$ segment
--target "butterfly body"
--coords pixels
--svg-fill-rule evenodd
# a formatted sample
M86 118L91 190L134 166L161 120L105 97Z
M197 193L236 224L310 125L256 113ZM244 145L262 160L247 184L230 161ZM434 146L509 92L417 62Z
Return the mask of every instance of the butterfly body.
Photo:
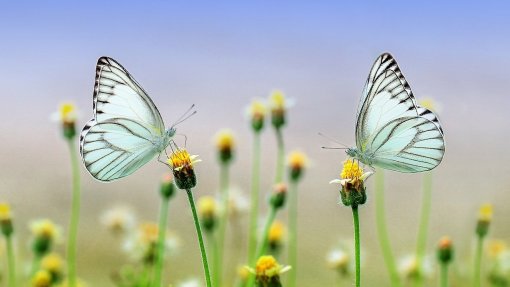
M125 68L112 58L106 57L100 57L96 67L96 74L93 98L93 105L94 117L86 124L81 133L80 140L80 151L84 165L89 173L95 178L101 181L112 181L130 175L163 151L169 144L176 131L175 127L165 128L161 115L152 100Z
M436 167L442 160L445 149L443 131L436 115L431 111L417 104L408 82L404 77L394 58L389 53L384 53L377 58L369 74L358 108L356 126L356 147L345 150L349 156L356 159L369 166L375 166L391 170L410 173L427 171Z

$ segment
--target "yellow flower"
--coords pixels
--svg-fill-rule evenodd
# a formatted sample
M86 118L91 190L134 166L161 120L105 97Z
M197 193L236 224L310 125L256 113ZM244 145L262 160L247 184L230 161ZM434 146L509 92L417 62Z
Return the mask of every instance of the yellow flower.
M271 226L268 235L269 244L272 246L274 245L275 246L280 245L283 239L285 232L285 227L283 223L281 221L275 220Z
M159 232L159 228L157 224L152 222L147 222L139 225L138 230L130 237L128 237L124 245L124 250L135 260L150 264L154 263L157 255L157 247ZM171 253L177 250L179 244L179 240L175 234L166 229L165 250L166 253Z
M272 110L283 110L287 107L286 98L284 94L281 90L274 90L270 95L270 105Z
M220 150L233 149L233 148L235 144L234 136L232 131L228 129L222 129L216 134L215 139L216 145L219 151Z
M289 154L287 162L290 169L290 176L292 180L298 180L302 174L303 170L308 166L308 159L305 153L296 150L294 151L293 151Z
M488 248L488 254L492 257L499 257L500 255L508 250L508 247L506 243L502 240L494 239L496 240L493 240L489 241L487 248Z
M129 231L133 230L136 224L136 219L134 214L130 208L123 206L119 206L112 208L103 213L100 220L103 225L115 235L125 234Z
M269 282L275 280L279 280L279 276L285 272L286 272L292 268L289 266L281 266L276 260L273 256L268 255L264 256L261 256L257 261L256 265L255 270L250 270L255 273L258 282Z
M342 186L340 192L342 203L346 206L357 206L366 203L366 195L365 191L364 182L373 172L364 172L363 168L359 166L359 162L353 159L349 159L344 162L343 168L340 175L340 179L335 179L329 182L331 183L338 183Z
M215 141L219 154L219 158L222 163L226 163L230 161L232 159L235 142L234 136L232 131L228 129L223 129L218 132L215 137Z
M440 105L432 98L428 97L424 98L422 98L422 99L418 101L419 105L427 109L436 113L440 111L441 109Z
M260 132L264 126L264 122L267 111L266 105L262 100L254 99L248 108L246 113L251 121L252 127L255 132Z
M60 104L58 111L52 114L51 117L52 121L57 121L63 124L68 125L73 125L76 121L78 118L78 111L76 107L73 103L67 102Z
M51 274L47 271L45 270L41 270L37 272L36 273L32 279L32 286L35 287L50 287L52 284Z
M359 166L359 162L353 159L349 160L344 161L344 166L340 176L343 179L349 179L353 180L356 179L360 179L363 174L363 168Z
M276 90L271 93L269 102L270 102L272 121L273 126L277 129L281 128L285 124L286 120L285 117L287 108L290 106L285 96L282 91Z
M61 228L58 226L52 221L48 219L39 219L41 220L36 220L31 223L30 225L30 229L32 233L32 235L36 238L43 238L47 239L51 241L57 241L61 239Z
M493 208L492 204L488 203L486 203L482 205L479 210L479 221L489 222L492 221L493 213Z
M216 200L214 197L210 196L204 196L199 199L198 204L198 211L201 217L209 217L209 216L213 217L216 215L217 209Z
M0 202L0 221L9 220L11 220L11 210L10 205L6 203Z
M56 253L52 253L47 255L42 259L41 264L41 268L53 274L62 274L63 272L63 260L61 256Z
M171 155L168 161L172 166L176 184L180 189L189 189L193 188L196 184L196 178L195 173L193 167L194 164L200 161L197 155L191 155L184 149L178 150Z

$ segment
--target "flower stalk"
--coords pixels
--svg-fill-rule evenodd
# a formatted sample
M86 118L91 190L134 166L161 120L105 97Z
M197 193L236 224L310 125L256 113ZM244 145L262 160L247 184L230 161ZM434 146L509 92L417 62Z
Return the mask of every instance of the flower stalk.
M401 283L396 266L395 260L393 254L386 225L386 218L384 198L384 174L382 169L376 172L375 185L376 216L377 233L378 235L385 263L390 277L392 287L400 287Z
M160 187L160 192L161 200L159 220L157 249L156 262L154 273L154 280L153 287L162 287L162 275L163 265L164 265L166 233L168 221L169 206L170 198L173 196L175 188L171 177L167 175L163 180Z
M424 277L422 273L422 269L423 261L425 254L427 243L427 239L429 223L431 207L432 199L432 172L428 172L423 175L422 202L419 227L417 239L416 252L416 261L418 273L416 277L416 282L418 287L423 286Z
M260 132L254 132L253 147L252 171L251 188L251 195L250 218L249 230L248 255L248 262L253 262L255 254L257 243L257 231L259 214L260 184L260 165L261 149Z
M70 154L72 170L72 205L71 216L69 225L68 246L67 251L68 277L69 287L76 287L77 281L76 261L77 251L77 236L81 203L80 205L81 195L81 191L80 176L76 146L74 136L67 138Z

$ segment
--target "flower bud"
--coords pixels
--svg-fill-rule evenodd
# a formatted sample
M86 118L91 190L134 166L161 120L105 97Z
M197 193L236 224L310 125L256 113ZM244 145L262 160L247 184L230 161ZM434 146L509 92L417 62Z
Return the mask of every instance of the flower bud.
M273 194L270 198L270 203L273 208L278 209L283 207L285 203L287 192L287 186L283 183L279 183L274 186Z
M170 156L169 162L173 168L173 172L176 184L179 189L190 189L196 186L196 176L194 171L193 164L199 161L195 155L191 156L187 151L183 149L184 150L178 150Z
M444 236L446 237L441 238L438 245L438 259L441 264L446 264L450 263L453 259L454 252L453 247L452 240L448 237Z
M175 191L175 187L173 179L173 176L170 174L168 174L163 177L160 187L160 192L161 196L165 199L169 199L170 198L174 195Z

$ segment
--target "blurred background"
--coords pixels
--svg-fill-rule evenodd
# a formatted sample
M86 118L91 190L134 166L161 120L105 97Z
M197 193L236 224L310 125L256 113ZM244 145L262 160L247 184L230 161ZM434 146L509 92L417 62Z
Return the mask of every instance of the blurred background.
M308 2L304 1L211 2L165 1L140 2L126 1L90 1L79 3L14 1L0 3L0 82L3 113L1 122L0 201L11 202L15 215L21 256L27 256L28 221L47 216L66 227L70 209L70 169L68 151L57 124L50 121L50 116L62 101L73 101L80 110L79 129L92 117L92 95L97 57L111 56L126 67L155 101L168 127L193 103L199 112L178 126L178 132L187 136L187 149L204 160L197 165L198 183L196 197L217 192L219 171L213 139L215 133L223 127L235 131L237 153L232 172L232 184L245 193L249 193L252 135L244 111L253 98L267 98L272 89L280 89L296 102L288 114L288 125L284 131L287 151L298 148L306 152L312 160L300 189L299 218L299 286L332 286L338 275L326 267L325 256L339 240L352 238L351 210L338 204L338 187L327 183L338 176L346 156L342 151L321 150L322 145L334 145L317 134L322 132L348 145L354 145L354 126L356 109L369 69L378 55L386 51L394 55L418 99L432 97L442 106L439 113L446 139L446 154L442 164L434 170L433 197L429 250L433 252L440 235L451 235L458 252L458 263L470 257L478 207L485 202L494 202L495 214L491 236L506 239L510 236L509 152L508 87L510 59L509 14L510 4L506 2L442 1L410 4L406 1L341 3L337 1ZM79 234L78 273L93 286L113 286L109 278L112 271L127 260L119 245L99 223L100 214L116 204L128 204L141 220L156 221L159 207L158 185L167 167L154 160L130 177L108 184L98 183L82 167L83 199ZM415 245L421 195L422 176L386 172L387 219L396 257L412 253ZM182 239L181 251L169 261L166 277L176 281L201 276L199 255L191 216L185 196L182 192L171 202L169 225ZM368 183L368 202L360 208L362 243L365 253L364 280L382 286L388 281L376 236L372 178ZM276 150L274 131L268 127L263 134L263 167L262 190L267 192L273 179Z

